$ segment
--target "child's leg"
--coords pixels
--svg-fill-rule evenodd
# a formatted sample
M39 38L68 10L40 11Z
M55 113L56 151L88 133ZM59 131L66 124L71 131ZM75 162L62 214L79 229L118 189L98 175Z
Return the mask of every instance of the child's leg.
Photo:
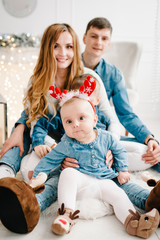
M76 199L77 192L86 185L86 178L85 180L86 175L81 173L78 171L74 169L70 168L65 168L60 175L58 186L58 200L60 208L59 208L58 212L58 216L54 221L51 228L52 228L53 233L57 234L58 235L62 235L66 233L69 233L72 227L75 223L73 220L79 217L76 215L80 212L78 210L74 212L75 209Z
M115 187L115 183L111 180L106 179L108 180L101 180L100 179L99 184L101 191L101 200L106 201L112 205L114 209L116 217L123 223L125 227L127 232L131 235L138 236L143 238L147 238L153 234L158 227L159 223L159 214L157 210L155 209L148 213L141 215L137 212L127 196L123 190L116 186Z
M130 208L133 212L137 212L136 211L133 205L124 191L116 185L113 181L109 179L104 179L106 180L98 180L98 185L100 189L100 200L101 200L108 203L112 205L116 216L120 221L124 224L124 223L126 219L129 214L129 210Z
M142 160L142 155L146 153L147 149L147 146L143 144L137 142L125 141L120 141L124 148L126 149L128 158L129 170L130 171L138 171L145 170L151 167L153 166L149 164L147 164Z
M64 203L66 208L71 208L69 209L75 210L76 199L77 193L87 185L88 185L88 183L90 178L91 177L87 175L80 172L75 169L71 168L66 168L61 172L58 185L58 198L59 206L61 206L63 202Z

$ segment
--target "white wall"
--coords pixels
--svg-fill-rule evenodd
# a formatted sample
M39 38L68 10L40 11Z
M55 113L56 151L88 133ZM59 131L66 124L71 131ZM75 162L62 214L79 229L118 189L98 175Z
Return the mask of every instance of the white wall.
M155 33L154 24L155 26L156 5L159 0L100 0L96 1L90 0L37 0L37 5L35 11L27 17L23 18L17 18L10 15L6 12L2 4L2 0L0 2L0 33L17 33L28 32L36 35L38 34L42 34L45 28L49 25L56 22L65 22L71 24L79 36L81 45L82 45L82 37L87 23L91 18L101 16L107 17L111 22L113 26L113 32L112 41L119 41L123 40L130 41L136 41L142 44L143 50L139 71L139 78L138 91L140 94L140 103L135 110L140 116L147 116L160 117L159 106L160 102L157 103L153 109L152 104L152 99L150 99L150 94L152 90L152 82L154 67L150 64L153 57L153 49ZM0 81L4 81L1 78Z

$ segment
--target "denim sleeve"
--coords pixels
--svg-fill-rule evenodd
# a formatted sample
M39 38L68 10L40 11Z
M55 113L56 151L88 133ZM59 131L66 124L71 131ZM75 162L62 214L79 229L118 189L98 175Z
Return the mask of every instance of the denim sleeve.
M44 145L44 141L45 137L48 133L49 124L48 123L48 119L44 117L43 117L39 119L36 123L33 129L32 138L32 147L34 150L34 147L40 145Z
M21 124L25 125L26 129L27 127L26 123L27 117L25 110L21 113L21 116L15 124L15 128L18 124L22 123Z
M32 148L39 145L44 145L44 141L46 136L47 135L51 136L56 142L59 142L64 133L64 131L61 120L59 112L57 112L57 114L54 118L52 114L48 114L47 117L41 117L36 123L36 124L33 129L32 138Z
M134 136L135 136L140 143L144 143L145 138L150 134L152 134L142 122L139 118L133 111L129 103L128 95L127 92L124 79L122 75L119 70L115 68L114 76L113 77L114 85L114 89L112 97L116 113L121 123L126 129L128 131Z
M114 160L114 168L118 171L128 171L128 162L127 153L125 149L118 140L114 138L114 137L110 135L110 143L111 141L110 149L112 152Z
M51 152L50 152L42 158L34 170L33 177L35 177L41 172L43 172L47 174L47 175L52 171L58 167L67 155L64 153L67 152L67 149L65 149L65 144L64 146L63 142L60 142L56 147L51 150Z
M110 118L106 116L103 112L99 110L98 106L95 106L96 112L98 117L98 121L97 122L96 127L99 128L106 130L107 130L110 124Z

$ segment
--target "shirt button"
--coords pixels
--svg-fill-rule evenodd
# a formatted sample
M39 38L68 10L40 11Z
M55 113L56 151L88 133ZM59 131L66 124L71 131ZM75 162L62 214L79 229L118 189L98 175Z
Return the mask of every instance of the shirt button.
M94 154L93 156L92 154L92 158L95 158Z
M90 145L90 148L93 148L93 145Z

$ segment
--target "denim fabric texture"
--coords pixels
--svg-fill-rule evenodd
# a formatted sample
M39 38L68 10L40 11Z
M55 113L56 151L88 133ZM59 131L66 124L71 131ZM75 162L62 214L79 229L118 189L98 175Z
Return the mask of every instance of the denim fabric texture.
M79 166L78 170L83 173L93 176L100 179L112 179L118 175L117 171L128 171L128 166L127 155L126 151L122 146L119 141L116 140L110 133L106 131L101 129L97 129L97 135L96 139L92 142L88 144L81 143L74 139L70 138L65 134L62 138L60 143L49 153L44 157L41 160L34 170L34 178L41 172L45 172L47 174L53 169L57 167L64 159L66 157L77 159ZM111 150L114 158L114 164L112 168L107 168L105 162L105 158L106 154L109 149Z
M45 210L48 207L57 200L57 193L58 183L60 172L60 166L58 167L48 175L48 178L46 182L45 183L45 188L43 192L39 194L36 194L36 197L40 207L41 211Z
M118 178L114 178L113 180L119 187L123 189L129 198L132 203L139 208L145 210L146 201L150 193L150 191L149 190L142 187L137 184L133 183L134 182L129 181L126 183L122 185L120 185L117 179Z
M112 98L116 113L121 123L125 128L127 130L141 143L144 143L145 138L150 134L152 134L133 111L131 107L130 106L127 92L123 75L121 73L114 65L109 64L102 58L101 60L94 70L101 78L104 84L108 97L109 101Z
M28 152L30 147L31 142L30 133L30 129L26 127L26 128L23 135L24 152L21 158L20 156L20 152L19 147L14 147L7 151L4 155L0 160L0 164L3 163L9 165L13 170L15 174L15 176L18 171L19 171L22 158L26 155L27 155ZM13 127L13 129L12 132L14 129Z
M57 111L57 113L55 117L54 118L52 114L48 114L47 117L41 117L36 123L36 124L33 129L32 138L32 148L34 149L35 146L42 145L44 144L44 140L46 135L48 135L55 139L56 142L59 142L61 138L64 134L64 130L61 119L60 115L60 111Z
M21 116L15 124L15 128L18 124L23 123L21 124L25 125L25 129L27 132L28 126L27 128L26 122L27 116L25 110L23 110L21 114Z

